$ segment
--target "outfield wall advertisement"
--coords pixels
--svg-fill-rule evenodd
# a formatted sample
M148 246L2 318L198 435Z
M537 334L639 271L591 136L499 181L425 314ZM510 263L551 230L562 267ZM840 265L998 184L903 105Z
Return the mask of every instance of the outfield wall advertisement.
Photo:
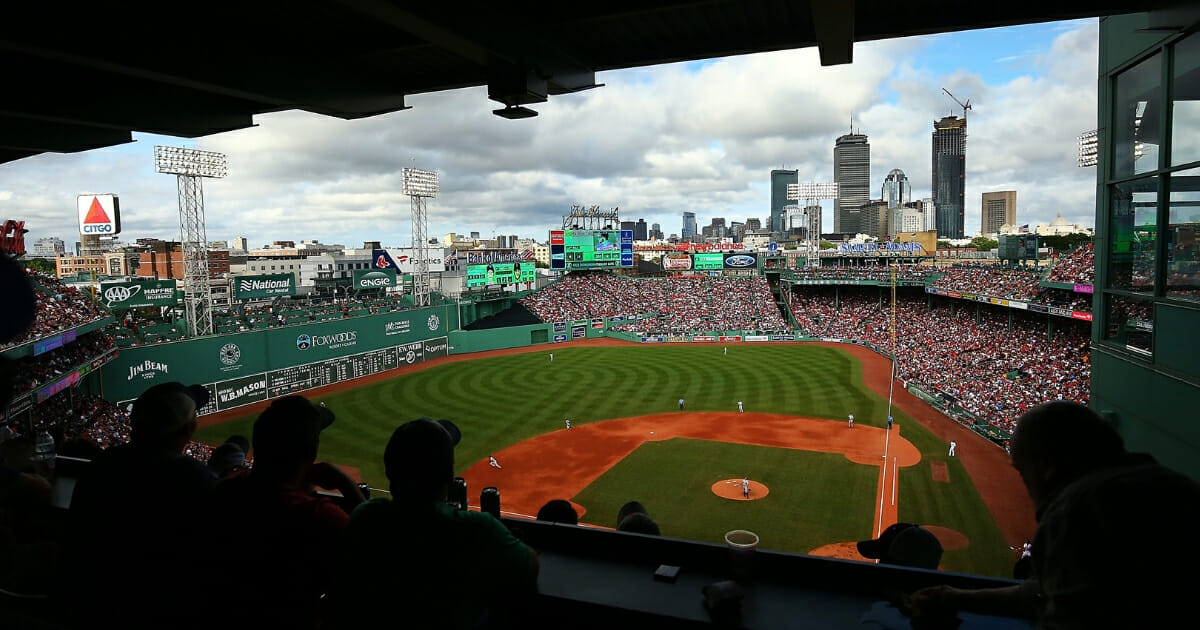
M235 299L241 300L256 299L262 299L295 294L295 276L288 273L274 274L247 276L234 276L233 281Z
M147 281L100 283L100 302L107 309L111 311L123 309L170 306L176 305L178 301L176 280L171 279Z
M122 349L101 371L104 398L115 401L130 401L153 384L175 381L209 387L211 401L200 413L211 413L364 376L448 355L447 333L450 326L443 308L429 308L219 336Z

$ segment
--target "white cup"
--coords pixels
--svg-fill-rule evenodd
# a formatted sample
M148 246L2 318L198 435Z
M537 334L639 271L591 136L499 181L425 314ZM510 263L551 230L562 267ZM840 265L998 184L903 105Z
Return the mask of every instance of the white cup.
M757 546L759 542L759 536L753 532L746 530L733 530L725 533L725 539L730 551L730 564L734 580L744 581L749 579L752 573L753 563Z

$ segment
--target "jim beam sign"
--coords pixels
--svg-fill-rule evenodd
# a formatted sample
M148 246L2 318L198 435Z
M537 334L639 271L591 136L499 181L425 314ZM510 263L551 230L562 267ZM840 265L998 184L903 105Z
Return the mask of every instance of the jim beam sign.
M278 274L247 276L238 276L234 278L234 298L240 300L271 298L271 297L291 295L295 295L295 277L291 274Z

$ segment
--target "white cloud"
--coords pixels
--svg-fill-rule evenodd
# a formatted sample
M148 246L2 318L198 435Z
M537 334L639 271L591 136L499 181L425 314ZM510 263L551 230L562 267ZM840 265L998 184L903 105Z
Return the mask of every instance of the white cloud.
M126 241L142 236L178 238L176 182L153 171L153 144L174 144L224 152L229 158L229 178L205 182L207 236L216 241L246 235L253 244L312 238L351 245L370 239L398 245L410 239L409 199L401 193L400 168L413 165L439 171L442 194L429 202L430 233L481 231L543 238L573 204L621 207L623 217L661 223L665 232L678 232L681 211L695 211L702 225L715 215L738 221L768 215L770 168L796 168L805 182L831 180L834 138L848 131L851 115L872 144L872 195L877 196L886 172L899 167L910 177L916 197L929 196L931 121L960 110L940 91L944 87L974 106L969 113L967 232L978 230L981 192L1016 188L1020 223L1046 223L1060 211L1069 220L1091 225L1094 212L1094 170L1074 167L1075 136L1095 126L1097 22L1089 19L1046 30L1039 43L1023 40L1012 49L979 51L979 65L946 72L931 69L921 57L934 41L971 37L968 33L857 44L854 65L821 68L814 48L604 73L598 78L606 87L550 99L534 120L510 121L493 116L483 87L412 96L412 110L349 122L298 111L259 116L255 127L192 141L140 135L136 144L71 155L44 155L0 166L0 205L5 215L26 220L30 238L53 236L75 241L75 195L82 192L115 192L121 194ZM1005 79L990 79L997 60L1004 61Z

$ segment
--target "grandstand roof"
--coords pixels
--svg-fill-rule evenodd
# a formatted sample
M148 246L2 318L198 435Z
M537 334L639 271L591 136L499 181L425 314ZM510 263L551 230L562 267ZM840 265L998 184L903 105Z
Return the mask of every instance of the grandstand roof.
M774 50L818 46L824 65L851 62L853 42L1129 12L1185 4L1177 0L1147 0L1133 5L1112 0L1044 2L963 3L911 0L898 12L890 0L713 1L657 0L476 5L467 11L455 3L402 3L391 0L292 0L288 2L212 3L176 15L165 13L160 2L73 3L15 2L6 7L0 30L0 67L4 68L6 99L0 111L0 163L46 152L73 152L131 142L133 130L191 138L251 126L256 114L296 109L353 120L406 108L405 95L487 85L489 98L507 107L505 118L533 114L523 106L547 101L547 97L595 87L599 71Z

